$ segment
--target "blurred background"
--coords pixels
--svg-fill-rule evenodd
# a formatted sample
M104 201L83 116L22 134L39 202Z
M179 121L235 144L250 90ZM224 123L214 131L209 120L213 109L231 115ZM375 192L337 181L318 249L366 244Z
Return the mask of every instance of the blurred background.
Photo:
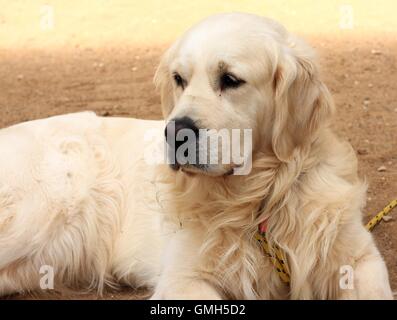
M370 184L364 221L381 209L397 195L397 4L396 0L351 0L337 1L293 0L203 0L199 1L119 0L60 0L56 1L28 0L0 0L0 128L24 121L63 113L92 110L103 116L129 116L150 119L161 119L159 97L151 81L162 52L180 35L194 23L213 13L239 11L254 13L276 19L293 32L304 38L318 53L324 81L330 89L337 105L335 128L340 136L350 141L358 154L360 175ZM394 218L373 230L378 245L388 264L393 290L397 291L397 211ZM135 296L128 291L120 297L126 298ZM118 298L118 294L110 294L104 298Z

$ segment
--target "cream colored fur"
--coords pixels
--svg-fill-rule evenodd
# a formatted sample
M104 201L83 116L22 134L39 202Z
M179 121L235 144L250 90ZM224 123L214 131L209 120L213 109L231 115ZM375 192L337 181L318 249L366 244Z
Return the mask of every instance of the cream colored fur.
M96 288L101 293L105 285L127 284L136 287L145 286L154 289L153 298L167 299L188 298L218 299L223 298L254 299L392 299L386 268L372 237L363 226L362 216L366 187L357 177L356 157L350 145L337 139L328 126L334 107L329 92L321 81L311 49L271 20L247 14L225 14L210 17L191 29L165 53L156 75L156 82L161 91L163 111L167 121L176 117L189 116L205 128L251 128L253 132L253 167L249 176L224 175L233 164L218 167L209 172L188 169L175 172L166 165L152 165L145 162L144 151L163 139L162 133L149 142L143 138L150 129L163 130L165 122L115 118L100 118L91 113L78 113L23 123L0 131L0 295L39 290L41 265L53 265L55 273L55 289L71 288L78 289ZM290 287L281 282L271 263L253 238L259 223L267 219L269 242L278 244L286 253L291 275ZM247 82L242 87L223 91L216 86L219 70L225 66ZM354 289L340 289L340 267L350 265L354 270ZM173 83L172 74L177 70L189 84L183 91Z

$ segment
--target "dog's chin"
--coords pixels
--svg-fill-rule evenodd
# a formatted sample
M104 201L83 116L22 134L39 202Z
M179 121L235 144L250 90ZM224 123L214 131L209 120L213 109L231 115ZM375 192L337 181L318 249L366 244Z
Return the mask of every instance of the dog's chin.
M234 173L234 169L232 166L228 166L206 165L207 166L199 165L201 166L185 164L187 165L172 164L171 168L176 171L180 170L182 172L187 174L188 175L202 175L216 177L232 175Z

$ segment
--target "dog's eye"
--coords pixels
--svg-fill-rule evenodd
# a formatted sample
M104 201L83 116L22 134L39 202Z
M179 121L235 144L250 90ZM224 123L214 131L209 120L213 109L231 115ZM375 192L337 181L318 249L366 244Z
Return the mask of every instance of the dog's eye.
M184 89L186 83L184 79L177 73L174 73L173 76L175 82L177 86L182 87L180 88Z
M245 81L241 79L240 79L233 75L228 73L226 73L222 75L220 79L220 86L221 90L224 90L230 88L236 88L245 83Z

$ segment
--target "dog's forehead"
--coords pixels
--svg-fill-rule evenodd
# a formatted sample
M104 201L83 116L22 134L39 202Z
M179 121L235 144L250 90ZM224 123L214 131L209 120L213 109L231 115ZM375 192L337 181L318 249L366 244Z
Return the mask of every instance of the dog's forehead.
M209 63L212 64L218 64L222 61L227 63L231 63L237 60L241 62L250 55L249 50L246 50L247 46L242 46L237 37L228 32L220 33L212 33L207 30L201 29L187 35L183 40L177 52L177 60L185 64L189 64L202 65L203 67Z
M243 19L235 19L241 15L219 15L203 21L195 26L183 35L178 47L178 54L179 58L185 58L190 61L195 60L203 61L207 58L213 60L216 58L219 60L237 60L241 61L257 55L265 50L272 39L271 34L273 29L267 21L250 16L242 15Z
M197 55L203 55L203 53L208 53L212 51L220 52L220 50L228 50L228 52L238 51L241 47L237 45L239 39L241 35L237 33L230 29L229 30L222 28L223 29L212 30L202 25L200 28L193 29L183 37L180 48L180 53L192 55L193 53L197 53Z

